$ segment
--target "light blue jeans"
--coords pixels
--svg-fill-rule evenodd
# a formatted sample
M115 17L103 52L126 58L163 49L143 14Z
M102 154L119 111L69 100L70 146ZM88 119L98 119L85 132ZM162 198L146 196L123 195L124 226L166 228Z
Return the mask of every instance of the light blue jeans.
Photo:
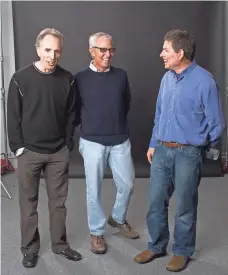
M106 219L104 213L101 203L101 186L103 181L104 171L108 163L112 171L113 177L117 190L116 198L111 215L116 222L123 224L125 221L130 198L132 193L135 176L134 168L131 153L131 145L129 139L121 144L113 146L106 146L80 138L79 145L79 150L84 160L84 164L86 180L87 208L89 229L91 234L98 236L103 235L105 230Z

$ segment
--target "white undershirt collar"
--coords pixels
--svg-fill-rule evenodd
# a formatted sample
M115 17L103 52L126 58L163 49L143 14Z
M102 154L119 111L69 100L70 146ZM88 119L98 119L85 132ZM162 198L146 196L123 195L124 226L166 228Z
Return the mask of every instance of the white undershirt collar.
M95 66L93 63L94 61L93 59L90 63L90 66L89 64L90 69L96 72L100 72ZM105 72L109 72L110 71L110 67L104 71Z

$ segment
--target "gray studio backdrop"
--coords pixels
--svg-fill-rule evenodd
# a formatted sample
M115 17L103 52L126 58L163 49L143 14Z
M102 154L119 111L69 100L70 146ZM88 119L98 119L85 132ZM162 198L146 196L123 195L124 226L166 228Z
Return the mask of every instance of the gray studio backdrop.
M161 78L164 73L163 63L159 57L162 47L164 34L170 29L175 28L187 29L196 37L197 45L196 61L214 74L222 92L224 88L224 17L223 13L224 7L224 2L129 2L108 1L104 2L63 2L47 1L27 2L15 1L13 5L15 48L16 68L19 69L37 59L34 47L34 43L37 35L43 28L52 27L59 29L65 36L64 52L61 61L61 65L74 73L88 66L90 60L88 52L88 38L90 34L100 31L108 32L113 36L117 52L112 65L124 68L128 73L132 94L132 102L129 117L133 155L136 168L136 175L140 177L149 176L149 166L145 157L151 135L155 110L155 105ZM77 141L72 156L70 170L71 176L84 176L82 160L78 152L78 146ZM220 163L216 162L208 162L204 167L204 175L221 175Z

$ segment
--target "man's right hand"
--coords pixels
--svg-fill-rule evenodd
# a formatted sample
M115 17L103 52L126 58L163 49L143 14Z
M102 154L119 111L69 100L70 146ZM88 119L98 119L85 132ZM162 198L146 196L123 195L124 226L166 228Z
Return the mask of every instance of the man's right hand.
M152 159L154 152L155 148L149 148L147 152L147 158L150 164L152 163Z

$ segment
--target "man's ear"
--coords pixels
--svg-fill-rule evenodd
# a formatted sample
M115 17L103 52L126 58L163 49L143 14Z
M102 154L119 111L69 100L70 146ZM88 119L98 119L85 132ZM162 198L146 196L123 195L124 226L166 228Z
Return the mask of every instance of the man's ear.
M184 57L184 51L185 50L181 49L179 51L179 60L182 60Z
M89 48L89 52L90 52L92 58L94 58L94 49L93 48Z
M38 47L36 47L36 51L39 58L40 56L40 48Z

